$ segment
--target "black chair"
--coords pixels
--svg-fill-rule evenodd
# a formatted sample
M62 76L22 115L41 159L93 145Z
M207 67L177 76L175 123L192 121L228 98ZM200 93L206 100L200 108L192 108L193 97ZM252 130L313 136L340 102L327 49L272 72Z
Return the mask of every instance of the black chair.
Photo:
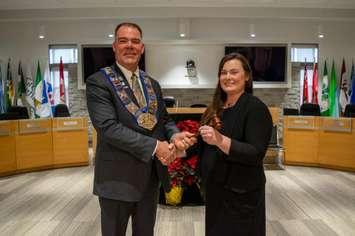
M165 106L168 107L174 107L176 102L175 98L171 96L164 96L163 99L165 103Z
M55 106L54 112L53 116L56 117L70 117L69 109L68 108L66 104L59 104Z
M196 108L207 107L207 105L205 104L193 104L189 106L192 108Z
M279 147L278 134L277 125L273 125L272 130L271 136L269 141L269 145L267 146L272 147Z
M321 115L320 110L320 106L317 104L307 103L305 103L301 105L300 110L300 115L307 116L319 116Z
M295 115L299 115L299 113L298 109L292 108L283 108L283 114L284 116Z
M27 107L21 106L10 106L7 113L9 113L8 115L10 119L29 119L29 115L28 112Z
M347 104L345 108L344 115L344 117L355 117L355 104Z

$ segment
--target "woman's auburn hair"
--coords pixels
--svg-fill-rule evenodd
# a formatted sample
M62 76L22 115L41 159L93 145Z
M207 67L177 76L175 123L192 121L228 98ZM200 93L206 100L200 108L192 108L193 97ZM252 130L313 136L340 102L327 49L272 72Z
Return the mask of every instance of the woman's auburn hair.
M252 71L248 61L244 56L238 53L232 53L224 56L221 60L219 64L218 75L218 82L214 94L212 103L208 106L206 110L203 114L201 118L200 125L213 125L215 118L220 119L223 111L223 107L225 102L227 98L227 94L222 90L220 83L220 75L225 63L232 60L237 60L241 62L244 72L248 79L245 86L244 91L248 93L252 93Z

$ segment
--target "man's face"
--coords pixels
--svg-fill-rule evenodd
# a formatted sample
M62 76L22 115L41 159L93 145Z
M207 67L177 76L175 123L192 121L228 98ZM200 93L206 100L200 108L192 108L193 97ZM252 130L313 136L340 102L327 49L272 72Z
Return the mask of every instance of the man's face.
M127 26L123 26L117 31L115 40L113 44L113 50L115 54L115 58L117 62L132 72L136 70L140 58L144 51L144 45L141 38L140 32L136 28Z

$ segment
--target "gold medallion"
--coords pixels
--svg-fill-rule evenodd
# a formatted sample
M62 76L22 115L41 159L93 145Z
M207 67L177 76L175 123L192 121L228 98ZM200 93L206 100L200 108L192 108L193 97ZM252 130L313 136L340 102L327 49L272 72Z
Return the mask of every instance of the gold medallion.
M156 124L157 122L157 120L155 116L150 113L143 113L141 114L140 114L137 120L137 121L139 125L140 126L147 129L152 130Z

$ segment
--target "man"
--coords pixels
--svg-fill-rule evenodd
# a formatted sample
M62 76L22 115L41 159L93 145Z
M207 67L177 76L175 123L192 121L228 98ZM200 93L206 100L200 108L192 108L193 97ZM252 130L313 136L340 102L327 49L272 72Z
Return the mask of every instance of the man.
M115 40L112 45L115 55L116 63L110 67L104 68L89 77L86 82L87 104L91 120L97 132L98 139L95 163L94 186L94 194L98 195L101 211L101 227L103 235L125 235L129 217L132 216L132 229L133 235L142 236L153 236L158 196L159 180L161 181L165 191L170 191L169 179L166 165L172 162L176 156L176 152L186 149L196 141L192 134L187 132L179 132L174 123L169 117L166 110L159 84L145 73L138 68L138 62L144 51L144 46L142 40L142 31L139 26L133 23L122 23L115 28ZM170 145L167 140L171 141Z

